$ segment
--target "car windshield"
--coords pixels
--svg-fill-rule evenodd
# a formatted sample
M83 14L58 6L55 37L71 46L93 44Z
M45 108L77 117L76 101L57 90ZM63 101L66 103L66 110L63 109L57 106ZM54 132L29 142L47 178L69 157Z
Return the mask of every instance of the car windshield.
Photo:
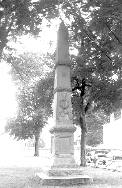
M103 150L99 150L94 152L96 153L94 154L101 153L106 154L110 151Z
M106 157L106 155L104 154L99 154L96 156L101 157Z

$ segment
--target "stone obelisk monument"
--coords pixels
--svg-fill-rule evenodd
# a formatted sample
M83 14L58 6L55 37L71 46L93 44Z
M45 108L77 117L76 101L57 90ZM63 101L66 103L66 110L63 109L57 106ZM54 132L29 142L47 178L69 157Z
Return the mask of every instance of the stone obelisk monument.
M75 128L73 124L72 108L71 97L71 83L70 76L71 64L69 56L68 32L68 31L66 27L62 21L61 23L58 32L57 40L57 44L55 64L55 70L54 91L53 114L54 125L53 126L50 131L52 135L53 140L52 141L52 146L53 162L50 168L46 171L45 175L41 173L36 174L41 180L42 185L59 185L57 186L64 185L71 185L87 183L92 179L87 176L83 176L82 169L76 165L74 158L74 134Z
M53 166L51 167L74 167L76 166L74 158L74 134L75 128L73 124L72 110L71 97L71 88L70 73L71 65L69 55L68 34L68 32L63 22L61 22L58 32L57 42L57 46L55 64L55 71L54 90L54 94L53 113L54 127L50 130L53 135L53 142L52 148L54 159Z

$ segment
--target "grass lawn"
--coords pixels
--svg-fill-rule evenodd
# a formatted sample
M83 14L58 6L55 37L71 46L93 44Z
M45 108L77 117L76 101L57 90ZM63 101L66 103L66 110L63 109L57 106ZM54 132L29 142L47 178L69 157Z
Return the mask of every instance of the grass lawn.
M49 151L40 151L40 157L37 158L33 157L33 148L28 150L22 148L18 145L13 147L13 145L11 146L8 141L5 148L4 146L2 151L2 148L3 141L1 141L0 164L0 188L39 188L42 186L38 185L37 181L34 181L35 173L40 172L42 167L45 166L49 166L50 164L49 156ZM75 186L73 187L92 188L122 188L122 172L113 172L110 170L99 169L97 168L85 167L87 168L83 168L84 174L91 176L94 180L92 184L91 185L87 185Z
M33 177L35 173L40 171L42 170L38 168L12 167L10 168L0 168L0 188L39 188L40 186L37 182L33 181ZM94 168L87 167L83 169L84 173L90 176L94 179L93 183L90 185L86 185L74 186L75 188L79 187L86 188L122 188L122 173L120 172L113 172L109 170ZM61 186L60 188L62 188Z

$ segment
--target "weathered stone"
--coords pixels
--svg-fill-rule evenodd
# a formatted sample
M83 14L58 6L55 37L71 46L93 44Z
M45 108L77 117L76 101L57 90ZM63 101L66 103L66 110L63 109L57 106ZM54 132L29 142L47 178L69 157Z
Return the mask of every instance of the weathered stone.
M76 128L73 124L72 108L71 97L71 92L70 69L69 47L68 42L68 32L63 22L62 22L59 27L57 44L56 61L55 73L54 90L53 116L54 124L50 131L52 135L52 142L51 140L52 146L52 150L53 162L50 168L42 173L38 173L37 176L36 176L40 183L40 185L59 186L66 185L70 186L75 185L88 183L92 181L92 179L91 178L87 176L82 174L82 169L78 167L74 159L74 133Z
M60 64L61 65L65 65L64 69L67 65L70 65L69 51L68 36L68 31L64 24L64 22L61 22L58 32L57 43L56 58L55 60L56 66ZM59 70L61 68L60 66Z
M92 183L92 179L90 178L88 177L90 176L84 175L68 176L47 176L43 174L39 174L38 172L37 177L37 178L39 182L37 183L40 183L40 186L45 186L43 185L52 186L69 186L78 185Z
M69 53L68 36L68 32L63 22L60 25L58 33L57 44L56 59L55 61L56 65L55 70L54 91L53 115L54 124L51 130L49 131L52 133L53 137L52 143L53 143L52 147L53 163L53 168L67 167L69 168L76 167L75 161L74 158L74 134L75 128L73 124L72 110L71 97L71 91L70 70L70 62Z

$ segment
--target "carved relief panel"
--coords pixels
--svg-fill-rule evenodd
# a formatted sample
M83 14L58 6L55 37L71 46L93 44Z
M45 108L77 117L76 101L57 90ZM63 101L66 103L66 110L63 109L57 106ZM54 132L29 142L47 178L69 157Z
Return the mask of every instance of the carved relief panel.
M58 121L64 121L62 122L67 121L73 120L72 119L72 113L71 98L70 93L64 92L58 94L61 96L59 96L58 103L57 118Z

